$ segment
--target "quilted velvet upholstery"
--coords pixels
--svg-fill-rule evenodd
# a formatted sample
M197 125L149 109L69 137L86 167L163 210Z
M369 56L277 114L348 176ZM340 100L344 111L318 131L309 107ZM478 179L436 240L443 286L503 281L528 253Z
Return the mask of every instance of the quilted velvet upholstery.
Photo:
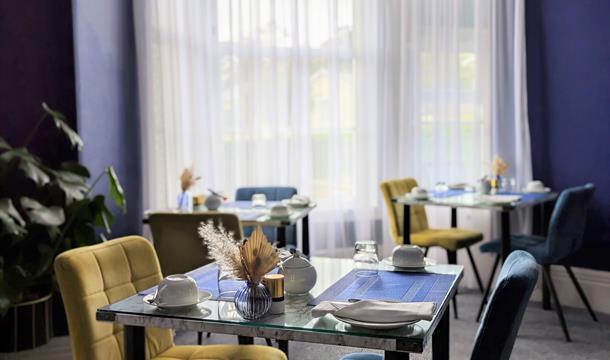
M410 243L424 247L435 246L439 246L452 251L469 246L484 239L482 233L474 231L457 228L441 229L433 229L429 228L426 214L423 206L416 205L410 206L411 216L411 230ZM389 218L390 234L396 244L403 244L403 205L392 203L392 198L403 195L411 191L412 188L417 186L417 182L411 178L400 179L385 181L380 184L381 191Z
M562 191L553 210L548 230L548 237L544 237L528 235L511 235L511 250L519 249L529 252L536 260L541 265L557 264L566 257L580 248L585 228L586 215L592 199L595 187L591 184L583 186L570 188ZM501 249L500 240L494 240L480 246L481 252L492 252L499 253Z
M228 231L233 232L237 239L242 239L243 235L239 219L235 214L212 212L204 213L149 213L149 222L153 237L153 243L160 262L162 272L165 276L173 274L185 273L207 264L211 262L206 249L198 235L197 229L202 222L212 221L217 227L220 223Z
M158 284L162 277L158 261L153 246L145 239L138 236L129 236L91 246L69 250L56 257L54 265L67 316L73 354L73 358L77 360L122 359L123 339L122 326L107 322L96 322L95 313L98 308L120 300ZM146 328L147 358L178 359L285 359L284 354L278 350L270 347L227 345L223 347L174 347L171 330Z
M536 261L528 252L517 250L509 255L504 264L499 276L475 338L474 346L471 356L471 360L488 359L509 359L527 305L537 280L538 274Z
M251 201L252 195L260 193L265 194L267 201L280 201L286 199L290 199L292 196L297 194L297 189L293 187L243 187L236 190L235 201ZM297 243L296 225L286 227L286 243L290 247L295 247ZM274 243L276 238L276 229L272 227L264 227L263 231L268 240L272 243ZM245 237L249 237L254 229L251 227L246 227L243 229Z

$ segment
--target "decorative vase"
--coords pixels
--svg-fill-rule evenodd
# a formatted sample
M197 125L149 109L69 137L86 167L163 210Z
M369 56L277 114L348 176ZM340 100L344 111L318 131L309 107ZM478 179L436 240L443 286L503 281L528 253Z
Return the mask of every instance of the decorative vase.
M272 301L271 296L265 287L265 286L260 283L247 282L236 292L234 300L235 307L240 316L247 320L252 320L259 319L269 311Z
M12 305L4 317L0 317L0 332L2 335L0 338L0 353L9 352L17 352L32 349L44 345L50 340L53 335L53 324L51 311L52 305L52 295L50 294L36 300L24 302Z
M490 182L491 184L491 190L494 192L500 191L501 177L500 175L497 175L493 177Z
M207 209L211 211L214 211L218 209L222 203L222 199L218 196L213 194L207 197L206 198L204 204Z

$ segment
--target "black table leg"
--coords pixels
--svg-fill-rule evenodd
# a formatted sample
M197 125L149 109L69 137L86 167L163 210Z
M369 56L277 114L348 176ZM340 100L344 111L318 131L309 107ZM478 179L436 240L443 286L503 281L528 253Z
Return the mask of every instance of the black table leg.
M453 228L457 228L457 208L453 208L452 206L451 211L451 227Z
M286 357L290 358L289 357L289 341L287 340L278 340L278 349L285 353Z
M410 221L410 205L406 204L403 204L403 244L410 244L410 230L411 226Z
M309 243L309 226L308 215L306 215L302 220L302 253L307 256L311 255L310 254Z
M277 227L277 238L276 240L277 244L277 248L284 248L286 245L286 227L284 226L281 226Z
M124 328L124 350L125 360L145 360L145 328L138 326L130 326L126 325Z
M510 252L510 212L504 209L501 213L501 257L503 263L508 256Z
M254 339L253 337L245 336L238 336L238 344L243 345L249 345L254 344Z
M384 354L384 360L409 360L409 353L403 352L389 351L385 351Z
M433 334L432 343L432 360L445 360L449 359L449 309L447 308L444 313Z

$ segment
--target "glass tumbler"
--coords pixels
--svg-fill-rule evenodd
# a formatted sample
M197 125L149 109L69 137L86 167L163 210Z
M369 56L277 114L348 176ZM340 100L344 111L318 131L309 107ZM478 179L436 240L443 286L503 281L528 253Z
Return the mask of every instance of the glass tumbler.
M355 250L353 258L356 271L356 276L363 277L372 277L378 275L379 259L377 243L373 241L357 241L355 245Z

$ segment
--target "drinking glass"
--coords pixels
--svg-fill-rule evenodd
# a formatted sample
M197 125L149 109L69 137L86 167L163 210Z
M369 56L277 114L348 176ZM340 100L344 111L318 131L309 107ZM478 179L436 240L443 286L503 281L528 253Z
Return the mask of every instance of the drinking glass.
M363 277L372 277L378 275L379 259L377 243L373 241L357 241L355 245L355 250L353 258L356 271L356 276Z
M223 271L218 266L217 273L217 283L219 295L217 300L222 301L233 301L237 290L241 287L243 282L239 280L233 279L228 273Z

